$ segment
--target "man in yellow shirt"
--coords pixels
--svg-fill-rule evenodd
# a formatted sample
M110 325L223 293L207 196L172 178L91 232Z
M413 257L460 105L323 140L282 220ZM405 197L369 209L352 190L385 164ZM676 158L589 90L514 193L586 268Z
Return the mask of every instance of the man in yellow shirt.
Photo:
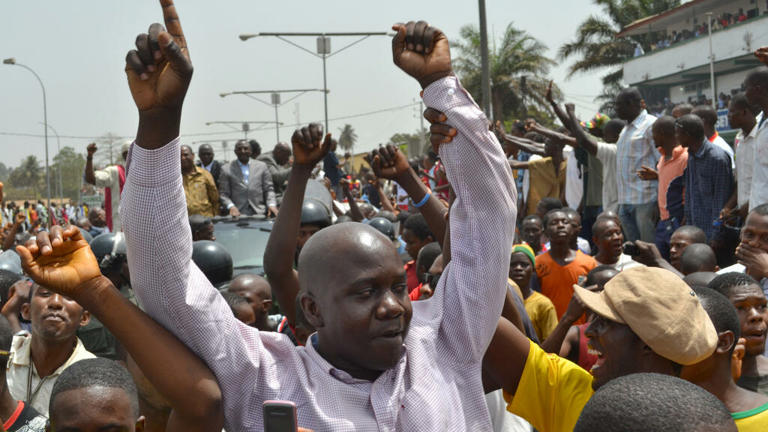
M531 247L525 244L519 244L513 246L510 262L509 277L514 281L521 291L525 309L531 321L537 336L540 341L545 341L557 325L558 321L554 305L550 299L538 292L531 289L531 280L535 266L535 258L534 253Z
M189 146L181 145L181 164L183 184L187 205L188 214L193 215L197 214L210 217L217 216L219 208L219 194L215 183L211 174L203 168L195 166L194 161L194 154Z
M572 431L584 406L597 388L617 377L640 372L654 372L678 376L683 365L695 364L709 357L717 347L718 335L711 321L700 304L696 295L681 279L669 271L657 268L639 267L623 271L606 284L603 292L597 293L575 286L575 296L596 315L586 332L590 340L590 346L598 356L598 361L589 372L558 356L546 353L537 345L532 343L513 326L501 319L485 358L486 370L492 379L504 388L509 411L526 419L540 432Z

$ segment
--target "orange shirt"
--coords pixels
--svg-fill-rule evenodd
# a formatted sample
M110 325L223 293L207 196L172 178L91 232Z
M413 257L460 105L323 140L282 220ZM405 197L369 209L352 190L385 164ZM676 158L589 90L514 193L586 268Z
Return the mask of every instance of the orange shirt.
M541 292L551 300L554 305L557 314L558 320L562 318L567 308L573 294L573 285L577 283L579 276L584 275L597 266L595 259L587 255L580 251L576 251L576 256L573 261L562 267L551 257L550 252L545 253L536 257L536 271L540 282Z
M687 166L688 156L688 149L681 146L676 146L673 150L672 158L668 160L663 155L659 160L657 165L658 179L658 203L661 220L666 220L671 217L667 208L667 192L670 184L676 178L682 176Z

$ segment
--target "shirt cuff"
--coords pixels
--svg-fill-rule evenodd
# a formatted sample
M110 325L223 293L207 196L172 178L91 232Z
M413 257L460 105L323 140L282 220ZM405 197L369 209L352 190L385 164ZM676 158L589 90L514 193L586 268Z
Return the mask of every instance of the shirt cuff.
M468 92L460 84L458 77L454 76L448 76L434 82L429 85L423 92L423 100L427 106L442 112L446 112L456 107L466 105L470 103L479 108Z
M229 203L226 207L227 210L232 209L230 208L234 207L234 204L233 203Z
M180 140L178 137L165 145L157 149L152 150L143 148L135 144L135 142L131 145L129 159L130 161L129 172L132 182L142 186L155 186L173 182L177 180L181 177L180 155Z

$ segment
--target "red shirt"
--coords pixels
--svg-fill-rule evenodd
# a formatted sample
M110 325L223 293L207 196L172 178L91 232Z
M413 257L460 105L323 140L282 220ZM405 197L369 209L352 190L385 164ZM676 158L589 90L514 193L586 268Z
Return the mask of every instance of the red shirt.
M409 294L416 289L417 289L420 284L418 279L417 270L414 259L404 265L404 269L405 269L407 277L407 286Z

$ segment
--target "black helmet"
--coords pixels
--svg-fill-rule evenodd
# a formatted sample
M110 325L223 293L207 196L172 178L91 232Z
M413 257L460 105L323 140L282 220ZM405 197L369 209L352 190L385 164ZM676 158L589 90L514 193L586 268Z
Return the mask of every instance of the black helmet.
M301 217L301 225L315 225L324 228L331 225L331 216L327 207L322 203L312 198L306 198L302 204Z
M80 227L78 227L78 228L86 242L90 243L93 239L93 237L89 232L84 229Z
M100 269L104 275L114 270L119 270L118 266L123 264L127 259L127 251L124 234L120 232L118 233L107 233L101 234L96 237L90 242L90 246L99 263Z
M233 274L233 260L231 254L226 250L222 244L208 240L201 240L193 242L192 259L213 285L218 287L220 285L230 281Z
M394 225L390 221L385 218L381 217L375 217L370 220L366 223L388 237L392 240L395 240L395 229Z

